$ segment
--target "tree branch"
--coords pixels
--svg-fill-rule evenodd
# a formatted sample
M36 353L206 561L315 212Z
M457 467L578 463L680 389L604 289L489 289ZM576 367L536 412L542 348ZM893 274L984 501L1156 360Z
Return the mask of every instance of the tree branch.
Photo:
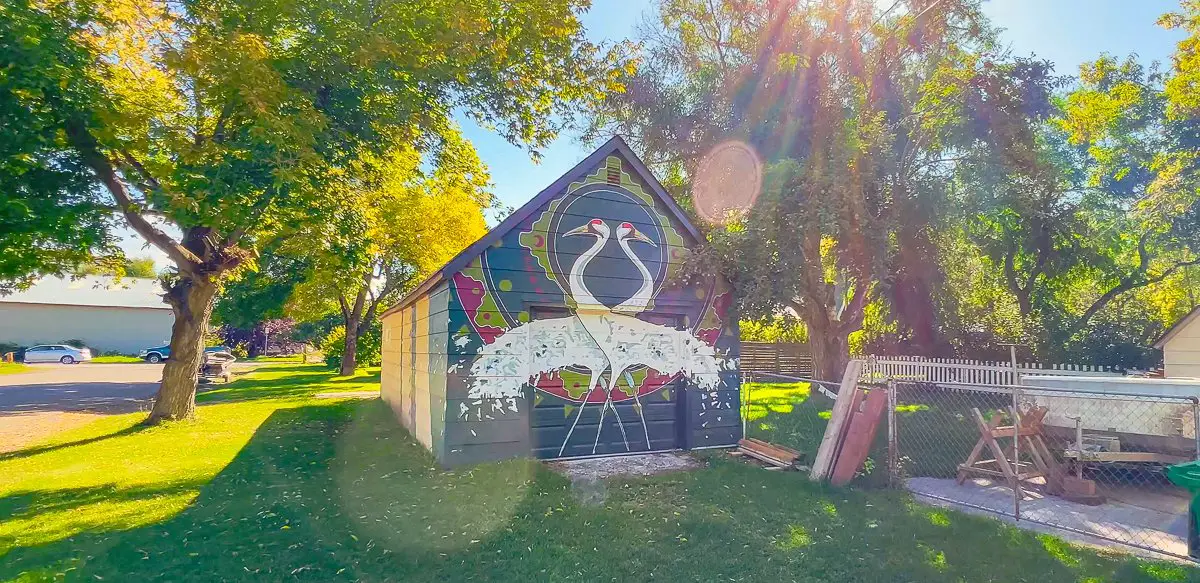
M176 265L179 270L185 272L194 272L203 262L201 258L152 224L142 215L142 211L130 196L125 186L120 180L110 160L101 152L97 141L79 120L71 120L66 123L66 133L69 140L114 198L129 225L145 239L165 253Z

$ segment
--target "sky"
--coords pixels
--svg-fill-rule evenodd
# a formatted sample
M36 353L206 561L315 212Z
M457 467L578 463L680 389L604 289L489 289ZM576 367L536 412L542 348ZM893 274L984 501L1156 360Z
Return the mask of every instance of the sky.
M1166 63L1182 33L1163 29L1154 24L1160 14L1178 8L1175 0L991 0L984 3L984 11L994 25L1004 29L999 38L1018 56L1034 55L1052 61L1060 74L1075 74L1081 63L1091 60L1103 52L1119 56L1135 54L1145 63L1156 60ZM511 145L494 133L460 118L464 131L490 169L495 193L503 206L519 207L585 157L591 151L572 135L564 135L542 150L543 159L536 164L525 149ZM581 17L591 42L613 42L636 36L635 27L648 16L653 17L653 0L593 0L592 9ZM126 231L123 246L130 256L152 256L160 268L168 265L165 256L156 250L147 248L137 235Z

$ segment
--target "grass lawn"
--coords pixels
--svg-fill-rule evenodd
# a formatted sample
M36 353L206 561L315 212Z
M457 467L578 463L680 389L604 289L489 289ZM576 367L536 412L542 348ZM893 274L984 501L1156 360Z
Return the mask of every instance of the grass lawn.
M287 363L300 364L303 357L300 353L293 355L271 356L261 356L250 358L240 359L241 361L246 362L279 363ZM320 360L319 355L309 353L308 357L309 363Z
M140 414L108 418L33 448L0 457L0 580L164 580L459 581L463 580L870 581L1197 581L1197 572L1180 566L1096 553L986 519L916 505L904 492L829 488L808 483L799 474L764 471L712 452L707 468L686 473L608 481L578 496L567 479L528 459L444 471L401 429L380 401L317 400L314 392L369 389L377 383L377 373L339 379L319 366L275 365L200 395L199 420L152 428L139 427ZM755 420L783 430L769 409Z
M12 362L14 363L4 362L0 362L0 375L21 373L29 371L32 368L22 363Z
M109 356L101 356L93 357L91 363L106 364L137 363L146 362L142 359L134 356L118 355L113 355Z

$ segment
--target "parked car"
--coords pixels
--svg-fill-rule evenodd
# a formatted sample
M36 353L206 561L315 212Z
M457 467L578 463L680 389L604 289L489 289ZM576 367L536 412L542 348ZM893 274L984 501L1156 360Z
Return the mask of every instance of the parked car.
M37 345L25 349L23 361L27 363L48 362L59 362L63 364L73 364L79 362L86 362L92 360L91 351L87 348L78 348L67 345Z
M163 346L145 349L139 352L138 357L150 363L157 363L169 358L170 354L170 348L168 344ZM223 346L213 346L204 349L206 353L215 352L231 352L230 348Z

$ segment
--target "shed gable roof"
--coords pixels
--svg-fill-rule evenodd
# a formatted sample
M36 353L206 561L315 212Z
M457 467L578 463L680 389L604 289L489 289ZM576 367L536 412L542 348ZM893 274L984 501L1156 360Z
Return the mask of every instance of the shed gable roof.
M1153 344L1153 348L1162 349L1165 345L1168 342L1194 321L1200 321L1200 306L1198 306L1178 321L1170 328Z
M453 258L383 313L381 317L408 306L418 297L426 293L436 285L459 271L531 216L556 196L560 194L572 183L584 177L595 167L601 164L609 155L618 155L624 160L648 188L655 198L695 241L702 241L703 237L684 212L640 159L620 136L613 136L593 152L476 241Z

